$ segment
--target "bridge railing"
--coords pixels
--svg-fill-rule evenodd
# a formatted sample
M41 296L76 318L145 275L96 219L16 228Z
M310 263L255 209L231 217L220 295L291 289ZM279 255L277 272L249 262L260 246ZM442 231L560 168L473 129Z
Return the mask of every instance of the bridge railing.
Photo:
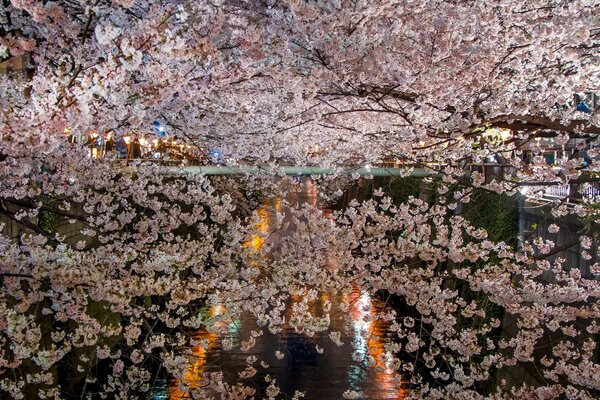
M214 161L197 148L187 145L176 143L171 139L154 140L153 143L144 143L138 139L127 143L126 151L121 154L114 144L107 146L110 142L105 140L98 142L95 137L86 137L80 142L90 148L90 157L101 158L111 154L116 157L113 161L118 164L129 165L135 161L150 162L167 167L183 167L187 170L211 174L227 174L241 171L262 170L246 166L230 169L216 166ZM564 185L538 186L529 186L527 193L537 193L548 199L566 199L570 202L580 202L587 199L600 199L600 182L583 182ZM447 164L439 163L424 163L408 164L394 160L386 160L365 168L358 167L354 168L362 175L367 175L372 171L374 175L395 175L403 168L411 167L415 169L413 176L428 176L444 169ZM472 173L477 172L482 174L487 182L495 179L502 180L507 179L518 171L514 165L503 163L473 163L464 166ZM323 173L332 173L316 167L308 167L302 170L292 167L288 167L290 173L311 174L313 170Z
M593 179L594 178L590 173L580 176L579 181L573 182L567 184L538 186L533 185L525 187L524 193L529 197L540 199L565 201L568 203L580 203L586 201L600 201L600 182Z
M600 200L600 182L577 182L564 185L555 185L547 187L544 192L545 197L561 199L565 199L569 202L574 203L581 202L585 200Z
M595 176L591 173L583 173L578 182L560 185L529 186L527 192L532 194L535 193L541 193L543 198L554 199L565 199L569 202L576 203L592 199L600 201L600 182L593 180ZM513 166L509 164L505 164L484 163L482 164L471 164L469 167L471 172L478 172L482 173L487 181L494 179L504 179L515 173L518 170Z

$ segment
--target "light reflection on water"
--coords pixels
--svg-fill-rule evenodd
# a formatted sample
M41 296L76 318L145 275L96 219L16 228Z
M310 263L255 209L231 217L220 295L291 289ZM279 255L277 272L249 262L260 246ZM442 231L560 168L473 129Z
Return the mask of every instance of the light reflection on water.
M199 330L194 338L200 344L192 349L197 361L188 367L183 382L174 380L168 383L166 390L154 392L154 399L181 399L190 397L189 391L208 385L207 377L209 373L222 371L226 382L233 384L239 381L256 389L255 398L263 398L268 384L264 381L267 374L274 378L284 395L277 398L291 398L296 390L306 392L304 399L341 399L345 390L357 391L362 399L402 399L407 394L406 385L401 376L381 357L386 350L388 323L374 317L385 309L384 302L357 287L352 287L342 292L320 293L316 299L308 304L311 315L320 315L326 302L330 302L332 310L339 310L342 304L346 305L348 315L344 316L332 311L329 331L308 334L297 333L292 325L294 307L307 306L300 295L291 296L286 305L286 323L283 330L276 335L266 332L256 338L256 346L245 352L239 349L241 341L246 340L259 329L250 314L244 314L237 320L221 319L217 325L218 333ZM256 250L263 245L269 232L270 219L284 208L280 199L275 199L258 210L259 221L257 225L258 233L243 245ZM287 199L291 204L305 202L317 206L317 186L308 180L301 191L294 192ZM258 359L253 365L258 371L253 377L241 380L239 375L247 366L246 360L251 355ZM222 306L207 309L207 317L218 318L226 314ZM332 330L341 332L341 346L334 344L327 334ZM281 352L285 357L280 359L276 356L276 351ZM268 369L261 366L261 361L269 365ZM331 212L327 209L323 214L327 216Z

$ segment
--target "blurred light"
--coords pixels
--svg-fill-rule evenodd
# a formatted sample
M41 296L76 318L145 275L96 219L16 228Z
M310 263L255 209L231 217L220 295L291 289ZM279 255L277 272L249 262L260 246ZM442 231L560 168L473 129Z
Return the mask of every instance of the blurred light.
M500 135L502 139L502 140L506 140L512 137L512 131L508 129L501 129L500 131Z
M576 110L581 112L591 114L592 112L591 108L590 107L587 103L583 102L579 102L576 106Z
M127 135L128 136L124 136L123 139L124 141L127 145L130 144L131 140L131 136Z
M155 130L158 134L158 135L162 137L166 135L166 131L165 129L160 122L161 121L155 120L153 123Z
M497 142L498 140L502 141L506 141L508 139L512 137L512 131L509 129L497 128L493 127L495 128L490 128L484 131L482 135L489 143Z
M219 149L213 149L210 154L214 159L218 159L221 158L221 153Z

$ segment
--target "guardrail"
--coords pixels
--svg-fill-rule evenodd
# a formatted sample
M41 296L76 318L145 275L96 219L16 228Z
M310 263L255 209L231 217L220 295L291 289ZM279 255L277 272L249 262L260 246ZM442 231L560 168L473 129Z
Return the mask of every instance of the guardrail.
M169 175L194 174L213 175L234 175L255 174L299 176L342 174L355 174L361 176L399 176L422 177L433 176L446 165L442 164L424 164L406 165L384 162L371 167L337 167L297 166L234 166L202 165L186 160L176 159L154 158L144 159L139 158L135 159L115 159L114 162L129 165L133 162L151 162L162 166L162 174ZM600 199L600 182L594 181L590 182L579 182L563 185L528 186L527 197L540 198L533 193L541 193L542 197L550 200L565 199L569 202L576 203L591 199ZM471 172L478 172L484 175L486 182L495 179L506 179L516 172L517 168L510 164L488 163L464 165ZM197 161L208 162L208 160L195 160ZM411 168L409 173L406 168ZM128 166L124 168L132 168Z
M423 177L431 176L436 173L429 170L421 168L413 168L409 171L404 168L380 167L372 167L336 168L332 167L300 166L279 166L275 167L267 166L165 166L161 168L161 174L168 175L196 174L209 175L244 175L248 174L253 175L258 174L273 175L302 176L342 174L356 174L360 176L400 176Z
M600 201L600 181L585 181L590 177L590 173L584 173L580 182L574 182L567 184L559 185L529 186L527 191L529 194L536 193L541 193L543 197L552 200L558 199L573 203L577 203L591 199ZM469 166L471 172L478 172L482 173L487 181L494 179L502 179L506 178L517 171L515 167L509 164L473 164ZM530 196L534 198L540 196Z
M545 188L544 192L544 196L550 198L565 199L569 202L574 203L581 202L585 200L600 200L600 182L583 182L581 183L573 183L565 185L555 185Z

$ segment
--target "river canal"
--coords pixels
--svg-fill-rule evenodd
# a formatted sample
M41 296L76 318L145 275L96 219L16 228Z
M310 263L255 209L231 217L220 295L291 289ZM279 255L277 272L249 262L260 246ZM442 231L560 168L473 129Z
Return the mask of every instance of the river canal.
M280 392L276 398L291 399L298 392L304 392L303 399L323 400L348 398L365 399L400 399L405 397L408 385L405 379L382 359L388 339L388 322L377 319L376 315L386 309L385 301L354 286L344 291L332 291L318 294L315 303L330 304L332 310L347 309L347 315L331 313L329 330L308 335L296 332L289 322L292 317L292 311L303 299L299 296L292 297L286 304L286 323L284 329L276 335L266 331L257 337L255 346L247 351L240 350L240 341L259 329L252 317L248 313L235 320L223 319L220 323L227 326L223 334L210 333L201 329L196 334L195 340L204 344L192 349L197 358L196 362L188 366L184 382L176 380L164 380L155 386L153 398L157 400L190 398L187 388L192 389L207 386L207 376L213 372L222 372L226 382L233 384L240 381L256 390L254 398L266 398L270 382L276 382ZM247 246L261 246L264 240L275 241L283 235L290 234L295 228L292 223L286 232L269 235L270 223L277 213L290 211L279 198L265 200L262 207L257 211L260 218L259 229L263 235L249 238ZM312 181L306 180L289 193L286 199L290 206L296 206L306 203L319 207L318 188ZM222 306L210 307L207 313L214 318L225 313ZM256 371L253 376L242 380L240 376L250 363ZM342 332L338 344L334 343L327 332L333 331ZM323 219L332 213L330 209L321 208ZM324 307L316 307L310 311L318 314Z

